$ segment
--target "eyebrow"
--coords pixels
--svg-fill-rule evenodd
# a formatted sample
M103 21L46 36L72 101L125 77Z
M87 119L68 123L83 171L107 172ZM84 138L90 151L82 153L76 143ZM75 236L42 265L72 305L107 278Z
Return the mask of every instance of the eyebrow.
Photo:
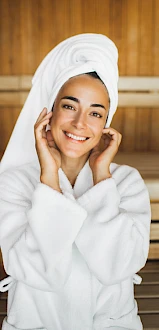
M80 103L80 100L79 99L72 96L65 96L61 98L62 99L60 100L65 99L71 100L77 103ZM91 104L90 107L100 107L106 110L106 109L104 105L95 103L96 104Z

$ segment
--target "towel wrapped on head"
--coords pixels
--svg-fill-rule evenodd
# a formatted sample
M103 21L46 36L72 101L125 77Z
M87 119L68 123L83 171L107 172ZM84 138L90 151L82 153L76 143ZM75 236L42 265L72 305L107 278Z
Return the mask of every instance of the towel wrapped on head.
M17 121L1 163L0 169L0 173L7 169L37 160L37 155L35 147L34 129L34 125L41 111L45 106L50 111L57 95L60 89L65 82L72 77L81 74L95 71L101 79L107 88L110 100L110 107L106 127L109 127L112 119L117 107L118 99L118 68L117 64L118 56L118 52L114 43L106 36L99 34L86 33L71 37L58 44L43 60L36 71L32 81L32 87L27 99Z

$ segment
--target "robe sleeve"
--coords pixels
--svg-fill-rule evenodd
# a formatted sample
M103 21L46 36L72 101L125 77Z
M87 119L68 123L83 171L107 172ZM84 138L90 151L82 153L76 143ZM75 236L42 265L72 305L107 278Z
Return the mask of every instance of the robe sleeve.
M72 254L72 245L78 232L80 229L87 215L86 210L79 205L76 201L66 197L43 183L38 183L35 189L33 189L33 184L28 181L26 177L16 173L6 175L1 173L0 180L0 240L2 252L5 271L9 275L14 279L41 290L50 291L60 290L66 282L71 272Z
M145 264L148 255L151 217L150 201L148 191L142 177L136 169L126 165L122 165L117 168L116 173L110 178L106 179L94 186L77 200L87 210L88 215L75 240L77 247L85 259L90 269L101 283L105 285L110 285L115 284L138 272Z

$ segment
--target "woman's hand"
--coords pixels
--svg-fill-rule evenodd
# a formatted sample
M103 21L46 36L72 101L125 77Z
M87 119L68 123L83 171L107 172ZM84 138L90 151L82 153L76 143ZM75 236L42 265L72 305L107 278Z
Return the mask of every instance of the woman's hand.
M40 114L34 126L35 142L36 149L41 169L41 174L40 178L42 182L46 184L59 191L60 191L59 185L58 174L58 170L61 165L61 157L60 153L57 149L50 130L49 129L46 133L46 127L49 123L52 116L52 111L47 114L47 110L45 107Z
M108 128L104 128L103 130L103 134L100 141L97 146L94 147L91 152L89 159L89 163L93 174L94 184L96 184L101 181L107 178L111 177L110 171L109 167L115 156L118 150L119 146L121 142L122 136L119 132L114 129L110 127Z

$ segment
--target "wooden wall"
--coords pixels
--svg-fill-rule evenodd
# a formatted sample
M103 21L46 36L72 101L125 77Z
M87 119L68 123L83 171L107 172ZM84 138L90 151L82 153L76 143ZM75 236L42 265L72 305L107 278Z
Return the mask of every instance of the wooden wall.
M119 67L120 75L125 76L159 76L159 0L59 0L0 0L0 75L32 75L43 58L57 43L68 37L80 33L89 32L104 33L115 42L119 50ZM138 108L130 107L129 109L119 108L113 120L111 126L120 131L123 136L122 143L120 147L120 151L159 151L159 108ZM20 111L20 107L4 107L0 106L0 122L1 126L0 135L0 152L3 153L15 122Z

